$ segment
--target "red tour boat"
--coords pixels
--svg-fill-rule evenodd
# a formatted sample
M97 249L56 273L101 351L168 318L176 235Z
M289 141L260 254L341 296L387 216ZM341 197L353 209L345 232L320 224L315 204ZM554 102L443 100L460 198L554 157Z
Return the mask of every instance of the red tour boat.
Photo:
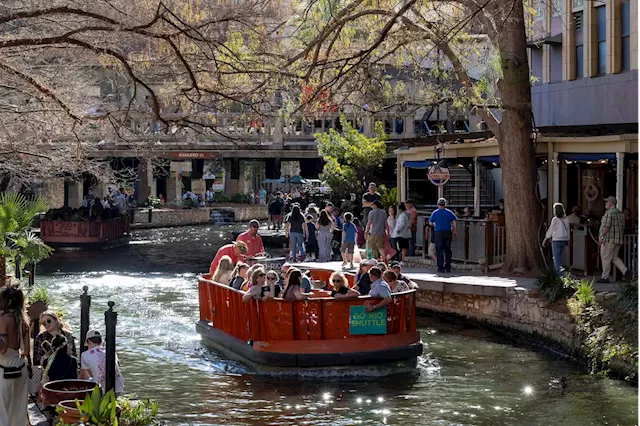
M209 274L199 277L199 294L200 320L195 326L206 344L258 371L283 370L364 365L404 362L413 363L422 352L422 345L416 324L416 290L393 294L391 303L370 313L365 312L366 305L378 303L380 299L366 296L350 299L333 299L328 291L314 290L313 297L305 301L274 300L242 302L243 293L228 286L211 281ZM313 280L327 282L332 271L316 269L309 271ZM347 275L350 286L354 283L355 276Z

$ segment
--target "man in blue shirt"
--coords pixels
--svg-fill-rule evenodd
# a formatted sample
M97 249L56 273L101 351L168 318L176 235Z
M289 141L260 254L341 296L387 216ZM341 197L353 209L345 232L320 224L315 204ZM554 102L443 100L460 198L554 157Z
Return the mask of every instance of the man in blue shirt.
M451 272L451 263L452 253L451 247L452 237L457 238L457 217L452 211L446 208L446 199L440 198L437 203L439 208L431 214L429 221L434 227L437 263L438 273Z

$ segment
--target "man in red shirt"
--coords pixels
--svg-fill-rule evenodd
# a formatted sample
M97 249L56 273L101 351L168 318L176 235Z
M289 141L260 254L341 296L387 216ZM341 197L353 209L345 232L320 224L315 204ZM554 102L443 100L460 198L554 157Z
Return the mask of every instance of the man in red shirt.
M244 242L240 241L236 241L236 242L222 246L218 251L211 264L209 273L212 275L214 274L222 257L226 255L230 257L234 265L239 261L243 259L247 252L247 246Z
M259 225L258 221L254 219L250 221L248 230L238 236L236 241L240 241L244 242L247 246L247 257L255 257L265 253L262 239L258 234Z

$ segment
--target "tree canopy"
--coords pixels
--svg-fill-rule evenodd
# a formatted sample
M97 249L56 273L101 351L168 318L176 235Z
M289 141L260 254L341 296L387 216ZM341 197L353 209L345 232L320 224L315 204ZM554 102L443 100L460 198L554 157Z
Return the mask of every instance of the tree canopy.
M376 123L376 136L372 138L367 137L352 126L342 115L340 121L342 128L341 132L332 129L327 133L320 133L315 135L318 146L318 150L325 163L321 177L337 194L347 194L352 193L361 194L366 190L368 182L371 181L377 170L381 168L386 155L386 138L381 123Z

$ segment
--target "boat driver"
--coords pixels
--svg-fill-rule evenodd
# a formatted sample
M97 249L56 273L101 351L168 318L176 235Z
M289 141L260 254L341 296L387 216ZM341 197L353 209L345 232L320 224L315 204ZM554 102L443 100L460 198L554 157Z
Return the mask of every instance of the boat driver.
M258 257L264 256L265 252L264 245L261 237L258 233L259 227L259 222L254 219L249 222L249 226L248 230L242 233L238 236L236 241L241 241L245 243L247 247L247 252L246 254L247 258Z

